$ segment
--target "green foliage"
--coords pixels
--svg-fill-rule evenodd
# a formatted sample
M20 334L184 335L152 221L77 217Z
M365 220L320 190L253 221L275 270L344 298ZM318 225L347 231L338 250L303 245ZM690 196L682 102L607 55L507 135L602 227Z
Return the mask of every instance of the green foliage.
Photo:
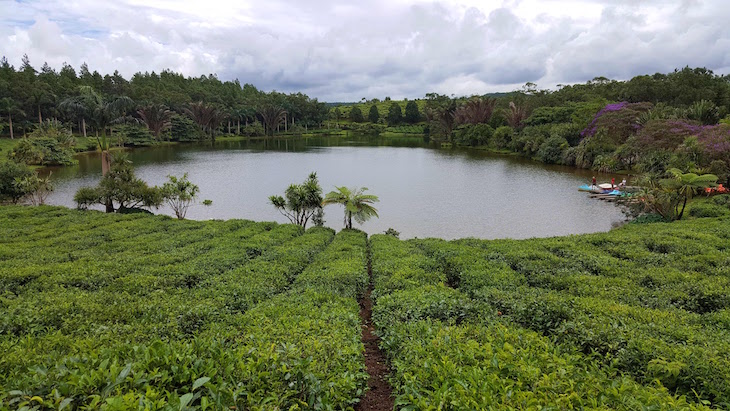
M357 301L301 285L286 293L294 278L333 241L333 231L318 227L305 232L298 226L236 220L195 222L152 216L87 213L49 207L30 208L4 207L0 209L0 222L3 226L0 248L8 267L26 266L22 273L0 269L0 284L14 296L0 294L3 313L0 331L0 377L0 408L16 408L25 403L57 408L67 403L76 407L128 409L142 405L151 409L188 408L215 409L273 407L281 409L347 409L355 404L366 386ZM337 248L318 260L322 264L353 256L352 247L360 247L358 271L365 272L365 235L352 232L338 239ZM62 227L64 238L52 249L44 245L50 234L54 239ZM11 256L7 251L8 245L17 251Z
M33 205L43 205L54 188L50 180L50 175L43 178L39 177L37 173L31 173L30 175L23 173L23 177L16 177L13 182L14 189L18 193L24 193L24 197ZM1 193L0 198L2 198Z
M164 183L161 189L161 193L164 200L174 211L178 219L184 219L188 209L192 203L197 197L199 191L199 187L188 180L188 174L186 173L180 178L168 174L168 181Z
M9 159L31 165L41 165L45 166L62 165L73 165L77 161L73 158L74 152L73 148L76 142L69 130L65 129L55 122L48 121L44 123L30 134L28 138L21 139L8 155Z
M170 140L175 141L197 141L201 139L201 131L188 116L177 115L173 115L170 121L171 125L170 130ZM263 136L263 128L261 134Z
M16 203L31 193L28 187L24 184L18 184L18 182L33 178L34 173L26 164L9 161L0 164L0 203L5 202L9 202Z
M345 228L352 229L352 222L353 216L360 225L374 216L378 218L377 210L371 205L379 200L377 196L363 193L368 190L366 187L350 189L342 185L342 187L336 187L336 190L327 193L322 202L322 206L333 204L340 204L344 206L344 222Z
M93 204L107 205L107 212L114 212L116 203L116 211L122 212L127 209L132 209L141 207L150 208L158 208L164 201L163 191L156 187L150 187L142 180L136 177L130 162L124 153L117 153L112 159L110 171L102 179L97 187L81 187L73 197L79 209L86 209Z
M114 127L114 137L118 142L119 146L142 147L154 145L157 141L153 135L148 129L138 125L123 125Z
M562 123L567 123L571 122L575 109L569 106L550 107L546 106L545 107L537 107L525 121L525 125L529 126L533 126L545 124Z
M404 120L406 123L413 124L417 123L421 121L421 114L419 110L417 102L411 100L407 103L405 107Z
M372 105L369 110L368 115L368 120L372 123L377 123L380 118L380 114L379 113L378 108L376 105Z
M667 171L670 177L661 179L658 181L649 180L646 184L641 194L643 201L634 205L636 207L643 207L647 212L658 214L670 221L682 219L683 215L688 202L693 196L707 188L715 186L718 177L710 174L698 175L694 173L684 173L678 169L671 169Z
M391 235L373 235L369 245L365 233L346 229L335 236L331 229L244 221L181 221L162 216L85 213L61 208L0 206L0 310L0 407L15 409L24 405L51 408L145 408L258 409L346 409L355 406L366 387L358 303L369 284L367 265L372 264L373 320L388 359L398 408L427 409L449 404L456 409L505 409L509 408L698 410L725 407L730 397L729 363L730 286L727 243L730 233L727 218L626 226L608 233L532 240L399 240ZM727 195L704 200L717 207L727 207Z
M723 216L730 215L730 210L727 206L715 204L713 204L706 202L694 202L691 206L689 210L689 215L693 217L699 218L714 217L719 217Z
M514 136L514 131L511 127L507 126L501 126L495 130L493 140L493 144L495 148L501 149L505 149L511 147Z
M350 122L351 121L356 123L360 123L364 122L364 118L362 112L359 107L354 107L350 110L349 115Z
M279 196L270 196L269 200L292 224L296 224L306 229L306 226L309 221L317 216L321 220L323 216L322 206L323 200L322 193L322 189L318 182L317 175L313 171L301 185L292 184L285 190L285 197Z
M388 113L386 117L386 120L389 126L400 124L403 120L403 116L402 112L401 107L398 103L394 102L390 104L388 109Z
M596 297L595 309L589 316L603 315L599 304L610 297L625 297L609 286L616 274L601 276L599 272L590 275L600 277L584 287L580 269L601 267L591 265L590 257L597 253L593 247L579 258L574 254L598 236L524 241L434 240L399 241L389 236L373 236L371 243L376 302L373 317L392 368L397 408L429 409L448 402L457 409L499 409L532 407L620 409L629 410L648 406L657 409L707 409L701 405L671 393L675 386L667 388L651 380L655 377L666 383L682 379L677 361L651 362L651 373L643 386L616 368L610 357L601 365L600 356L586 355L563 334L567 324L575 324L577 301L569 292L548 294L542 290L549 284L564 290L569 283L587 292L598 290L599 279L606 279L605 292ZM610 333L592 337L594 341L606 340ZM528 279L527 272L542 279L542 283ZM644 316L648 322L658 314L651 312ZM584 333L578 341L585 343L590 334ZM572 283L560 282L570 276L576 277ZM546 335L523 329L520 323ZM617 234L610 233L599 237L614 238ZM714 344L723 338L712 338ZM615 327L621 320L610 323Z
M493 241L461 240L449 243L441 241L421 240L417 243L440 263L450 282L476 301L491 305L505 325L517 324L539 332L587 355L592 355L645 383L658 379L666 388L696 401L707 401L722 407L730 397L727 378L730 362L718 354L728 349L728 334L719 322L730 301L727 297L730 285L722 262L728 257L725 243L729 234L725 220L702 219L689 223L631 225L609 233L571 238L544 239L524 241Z
M562 163L565 153L569 146L568 142L565 138L558 136L552 136L545 141L540 147L537 153L537 158L544 163L553 164L558 164Z
M389 128L385 124L363 123L364 124L353 123L349 124L346 124L341 127L345 130L350 130L356 133L360 133L368 135L377 135L381 134Z
M494 134L494 129L487 124L482 124L471 125L471 123L456 130L454 139L454 143L464 146L472 146L489 145Z

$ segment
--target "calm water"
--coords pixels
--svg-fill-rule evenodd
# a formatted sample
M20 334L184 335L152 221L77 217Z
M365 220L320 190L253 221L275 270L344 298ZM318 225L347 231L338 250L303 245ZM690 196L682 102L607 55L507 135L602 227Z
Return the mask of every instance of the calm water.
M388 139L359 137L333 137L292 141L285 140L220 142L212 146L188 145L136 150L129 153L138 176L153 185L161 185L170 174L179 176L188 171L190 180L200 186L200 200L211 199L212 206L193 205L188 213L188 218L199 220L241 218L262 221L288 222L267 200L270 195L281 194L290 183L301 183L312 170L316 172L325 193L340 185L368 187L370 193L379 195L379 219L373 219L358 227L369 233L379 233L391 227L401 232L401 238L436 237L449 239L466 237L493 238L526 238L606 231L623 219L619 209L605 202L589 199L586 194L576 190L578 186L590 180L591 172L563 167L555 167L507 156L496 156L473 150L431 148L419 138ZM79 166L53 170L56 189L48 203L74 207L73 195L81 186L97 184L102 173L98 154L79 156ZM326 225L338 229L342 227L343 207L333 205L325 208ZM162 208L155 212L173 215L170 209ZM600 176L599 181L609 180L610 176Z

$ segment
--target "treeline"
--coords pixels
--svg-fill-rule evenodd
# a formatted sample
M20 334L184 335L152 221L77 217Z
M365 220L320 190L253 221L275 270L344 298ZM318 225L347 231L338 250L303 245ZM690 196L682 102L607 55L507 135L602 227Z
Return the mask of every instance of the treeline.
M327 105L300 93L287 94L276 92L266 93L249 84L242 84L238 81L221 81L214 74L189 77L171 71L136 73L128 80L117 72L104 75L90 69L84 62L78 71L66 63L58 72L46 63L37 71L25 55L21 66L17 69L8 63L4 56L0 61L0 114L4 121L2 133L12 137L24 135L49 121L62 123L76 133L99 135L115 131L137 135L132 140L140 141L139 130L123 130L123 125L141 126L149 141L166 137L175 140L191 140L214 137L219 133L254 135L318 127L328 116Z
M729 182L730 175L730 76L720 76L707 69L688 67L671 73L639 76L627 81L617 81L599 77L584 84L562 86L557 90L540 90L530 82L520 90L499 97L481 96L454 98L433 93L418 101L386 101L372 100L348 107L332 109L331 117L346 120L342 128L390 130L402 124L420 124L423 132L433 140L464 146L480 146L500 151L514 152L546 163L561 164L605 172L626 172L660 177L673 168L698 174L711 173L719 177L719 182ZM361 116L366 109L369 116Z

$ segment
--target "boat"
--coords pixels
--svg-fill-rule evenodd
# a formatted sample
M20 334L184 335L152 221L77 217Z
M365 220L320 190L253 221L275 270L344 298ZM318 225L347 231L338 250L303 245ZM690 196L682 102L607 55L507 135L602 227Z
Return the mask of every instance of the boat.
M578 190L581 191L588 192L596 194L600 194L609 192L613 189L610 183L605 184L594 185L584 184L579 186Z

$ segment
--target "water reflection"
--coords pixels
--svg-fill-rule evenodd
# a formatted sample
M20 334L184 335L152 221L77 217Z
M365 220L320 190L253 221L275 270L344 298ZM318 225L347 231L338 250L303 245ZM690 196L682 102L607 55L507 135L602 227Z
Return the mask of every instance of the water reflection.
M614 205L590 199L576 189L590 179L593 172L558 166L548 166L518 157L489 154L483 151L463 149L440 149L418 137L391 138L356 136L219 141L214 144L175 145L130 151L137 174L151 184L162 184L168 174L181 175L187 171L191 180L201 187L201 199L212 199L212 206L194 205L187 216L194 219L230 218L287 222L267 201L268 196L282 193L290 183L303 181L309 172L316 171L326 193L337 185L366 186L382 200L377 206L382 218L369 221L361 228L370 233L382 232L391 227L401 232L403 238L424 237L458 238L471 236L483 238L527 238L604 231L623 218ZM53 170L57 188L48 202L73 207L73 195L80 186L96 184L101 177L99 155L79 155L79 166ZM325 209L327 225L340 229L343 209L331 205ZM173 215L170 210L162 209L157 212Z

